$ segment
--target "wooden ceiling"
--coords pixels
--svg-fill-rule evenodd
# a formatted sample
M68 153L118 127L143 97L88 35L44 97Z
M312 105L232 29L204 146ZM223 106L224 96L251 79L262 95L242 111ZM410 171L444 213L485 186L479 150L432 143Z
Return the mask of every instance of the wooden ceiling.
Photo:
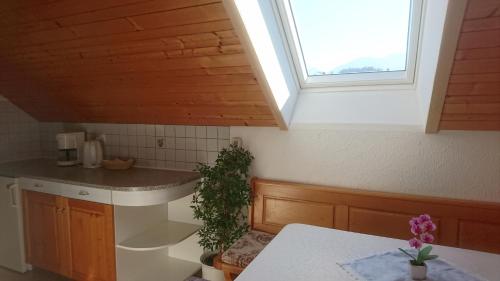
M276 126L276 122L256 79L238 38L220 0L4 0L0 9L0 93L37 119L43 121L138 123Z
M500 0L469 0L459 39L451 76L449 82L440 124L440 129L461 130L500 130Z

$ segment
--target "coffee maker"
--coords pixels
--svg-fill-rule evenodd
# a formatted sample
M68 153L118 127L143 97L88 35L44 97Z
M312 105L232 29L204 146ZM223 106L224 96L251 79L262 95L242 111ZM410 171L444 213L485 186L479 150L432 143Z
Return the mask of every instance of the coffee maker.
M73 166L82 163L82 154L83 146L85 139L85 132L75 132L73 133L62 133L56 135L57 145L58 150L57 163L58 166Z

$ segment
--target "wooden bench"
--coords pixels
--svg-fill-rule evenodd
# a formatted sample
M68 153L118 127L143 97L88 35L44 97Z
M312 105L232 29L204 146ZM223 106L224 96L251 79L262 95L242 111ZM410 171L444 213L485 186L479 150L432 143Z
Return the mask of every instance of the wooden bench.
M292 223L301 223L401 239L410 239L408 220L412 217L424 213L430 214L438 227L436 234L436 244L472 249L489 252L500 253L500 203L460 200L431 197L369 191L265 180L254 178L252 184L254 200L249 209L249 223L252 230L276 234L286 225ZM215 267L223 270L227 281L233 280L244 268L218 260Z

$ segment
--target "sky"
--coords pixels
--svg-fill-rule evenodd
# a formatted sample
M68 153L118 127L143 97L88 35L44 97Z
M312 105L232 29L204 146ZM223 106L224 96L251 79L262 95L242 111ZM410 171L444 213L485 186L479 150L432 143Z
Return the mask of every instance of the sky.
M400 68L404 71L407 45L408 28L411 0L289 0L291 6L308 71L313 69L327 72L358 59L368 59L384 64L384 59L391 68Z

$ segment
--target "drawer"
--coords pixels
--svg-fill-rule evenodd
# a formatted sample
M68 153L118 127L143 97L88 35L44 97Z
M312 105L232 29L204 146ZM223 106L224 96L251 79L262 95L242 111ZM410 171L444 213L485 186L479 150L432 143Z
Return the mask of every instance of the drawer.
M108 204L112 204L111 195L111 190L102 189L89 187L80 186L67 184L61 184L61 190L60 195L69 198L83 200L101 203Z
M41 180L24 178L20 178L19 181L19 185L21 189L51 194L54 195L59 195L60 193L61 188L59 183L52 182Z

